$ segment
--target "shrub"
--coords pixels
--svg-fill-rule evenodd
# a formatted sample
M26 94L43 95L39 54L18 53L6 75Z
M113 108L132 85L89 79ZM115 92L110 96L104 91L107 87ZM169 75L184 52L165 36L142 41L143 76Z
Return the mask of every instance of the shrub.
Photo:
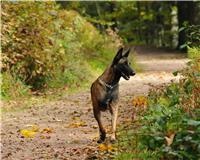
M24 84L18 79L14 79L14 77L12 77L10 73L6 72L5 72L1 75L2 83L4 84L0 86L2 86L1 89L1 94L3 99L9 100L11 98L15 97L15 99L20 97L24 97L25 96L30 95L30 87Z
M144 159L164 159L169 160L176 159L198 159L200 156L200 107L200 63L200 59L198 58L188 63L188 67L183 70L178 72L174 72L174 75L181 74L181 78L182 77L178 83L173 82L167 85L159 88L153 89L149 92L148 99L148 104L147 108L145 112L139 113L139 121L134 122L127 132L133 131L131 135L123 134L124 137L128 137L130 143L125 147L122 145L125 149L122 153L122 156L126 152L130 155L135 158ZM123 140L119 143L123 145ZM134 128L135 124L137 129Z
M196 59L200 58L200 48L196 47L188 47L188 57L192 59Z
M194 48L193 47L197 48L196 47L198 48L200 44L200 25L187 25L181 29L184 29L185 30L187 38L187 44L186 42L187 46Z
M38 88L44 85L48 77L51 76L51 71L54 67L53 64L59 59L61 55L53 53L53 49L54 45L50 38L53 34L55 30L54 29L52 21L55 18L50 13L56 6L52 3L45 3L45 4L38 2L2 2L2 23L3 21L2 30L2 54L3 70L10 71L13 77L17 77L23 82L28 85L32 86L34 88Z
M117 37L112 35L100 34L98 30L93 25L88 22L76 12L71 10L63 10L54 2L2 2L2 69L2 73L10 74L10 76L4 76L4 78L12 77L16 80L27 86L33 90L39 90L50 87L61 87L64 85L73 86L84 81L88 81L92 71L96 65L90 65L91 57L95 56L95 58L100 59L101 65L105 64L105 60L111 57L118 46Z

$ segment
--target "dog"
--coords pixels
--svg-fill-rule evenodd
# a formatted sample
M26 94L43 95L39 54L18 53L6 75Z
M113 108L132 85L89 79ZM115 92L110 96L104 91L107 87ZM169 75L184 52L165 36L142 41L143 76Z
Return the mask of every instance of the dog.
M134 70L130 67L130 62L129 64L128 57L130 52L130 48L126 51L123 54L123 48L120 48L117 53L113 60L111 65L92 83L91 88L91 97L93 109L94 116L98 124L99 128L99 139L96 143L101 143L105 141L106 136L106 132L103 126L101 119L101 112L104 111L108 110L111 114L112 118L112 127L111 140L113 143L116 139L116 127L118 111L119 88L119 82L121 77L122 77L126 80L130 80L130 76L134 76L135 74Z

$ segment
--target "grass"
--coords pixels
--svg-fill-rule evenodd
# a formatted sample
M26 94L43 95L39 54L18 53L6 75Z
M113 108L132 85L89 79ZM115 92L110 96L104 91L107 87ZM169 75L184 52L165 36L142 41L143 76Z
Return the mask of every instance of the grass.
M9 86L7 86L7 88L11 94L6 96L1 96L2 104L3 104L1 108L2 113L7 112L12 112L23 111L26 109L37 106L45 105L53 101L61 100L63 96L70 95L81 92L85 91L89 91L90 85L93 80L102 72L104 68L104 64L99 61L93 61L91 60L88 65L91 75L86 79L81 81L81 80L76 79L73 84L69 86L67 85L57 86L53 84L55 86L44 91L38 91L32 92L21 83L20 84L18 79L17 82L17 89L15 86L16 81L12 79L4 76L4 84L8 81ZM21 95L22 89L27 91L22 93ZM12 84L9 83L12 82Z
M2 99L2 97L1 97L2 101L2 105L3 104L1 108L2 113L7 112L14 112L23 111L25 110L33 107L47 105L48 103L62 99L63 97L67 95L69 96L73 94L81 92L89 89L89 87L90 83L84 82L78 87L74 87L68 88L67 87L59 88L49 89L44 92L32 92L34 93L27 95L22 96L24 97L10 98Z

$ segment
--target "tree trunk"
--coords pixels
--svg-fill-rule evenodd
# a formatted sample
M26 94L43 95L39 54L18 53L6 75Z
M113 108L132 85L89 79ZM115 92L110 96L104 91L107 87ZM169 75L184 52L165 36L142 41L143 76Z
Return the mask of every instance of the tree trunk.
M112 16L111 21L114 23L111 27L114 31L117 27L117 20L115 16ZM116 4L116 2L112 1L114 2L110 2L110 7L109 8L111 13L115 12Z
M184 23L188 23L188 25L194 24L195 10L195 3L192 1L179 1L177 2L178 14L178 25L179 29L184 26ZM179 32L178 39L178 48L180 48L180 46L184 45L187 41L187 39L186 34L184 30L183 30ZM185 51L187 50L186 46L185 48L184 48L180 50Z
M141 30L141 26L140 25L137 26L137 35L138 35L139 41L142 41L142 30ZM141 12L140 2L138 2L137 0L136 5L137 6L137 16L139 21L140 20L140 12ZM139 23L140 24L140 23Z

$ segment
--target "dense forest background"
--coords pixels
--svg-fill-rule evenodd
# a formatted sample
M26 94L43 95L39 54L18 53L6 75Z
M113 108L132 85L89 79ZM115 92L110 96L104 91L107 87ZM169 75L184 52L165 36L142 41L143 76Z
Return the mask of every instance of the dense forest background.
M137 44L141 44L150 45L158 47L185 48L184 44L185 44L187 40L186 33L183 29L184 27L192 25L200 25L200 3L192 1L180 2L173 1L169 2L132 2L97 2L90 2L84 3L86 2L59 2L63 8L69 9L73 9L77 11L82 15L89 21L95 25L101 32L105 32L106 28L110 28L118 32L125 42Z

